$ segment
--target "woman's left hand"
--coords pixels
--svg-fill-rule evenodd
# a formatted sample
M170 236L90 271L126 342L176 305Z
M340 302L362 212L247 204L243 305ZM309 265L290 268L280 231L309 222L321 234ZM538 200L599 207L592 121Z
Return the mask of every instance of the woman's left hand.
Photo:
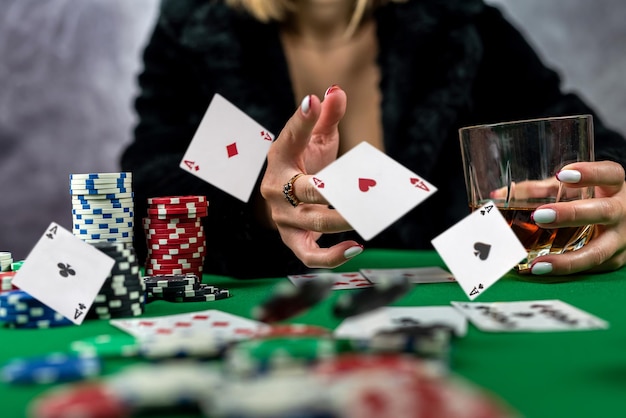
M567 165L557 175L558 180L562 182L564 187L574 188L595 186L595 198L543 205L534 212L533 217L538 225L545 228L554 228L580 226L595 224L595 231L593 239L579 250L558 255L548 255L539 257L532 262L531 273L536 274L566 275L585 271L596 272L614 270L623 266L626 262L626 197L625 172L622 166L614 162L604 161L600 162L580 162Z

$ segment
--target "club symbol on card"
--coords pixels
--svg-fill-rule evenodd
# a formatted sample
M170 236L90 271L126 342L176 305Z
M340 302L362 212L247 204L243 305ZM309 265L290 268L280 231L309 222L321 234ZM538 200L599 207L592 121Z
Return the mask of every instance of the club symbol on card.
M325 185L323 181L316 177L313 177L312 179L315 186L319 188L324 188Z
M488 257L490 252L491 246L491 245L480 242L476 242L474 245L474 255L478 257L478 258L482 260L486 260Z
M481 284L479 284L477 288L476 285L472 290L469 295L472 296L476 295L485 287Z
M63 277L73 276L76 275L75 269L74 271L69 264L59 263L58 262L57 267L60 269L59 274Z
M262 130L260 133L261 137L265 140L268 141L272 141L271 135L267 132Z
M57 230L57 226L55 225L50 229L48 230L46 234L45 234L47 238L52 239L56 236Z
M481 215L483 215L483 216L487 213L488 213L493 209L493 205L489 205L480 210Z
M368 192L370 188L375 186L377 184L375 180L374 179L364 178L359 178L358 182L359 188L360 191L364 192Z
M79 307L75 309L74 319L78 319L84 312L85 308L86 310L86 305L79 303L78 306Z
M199 169L199 165L195 164L195 161L188 160L184 160L184 164L188 167L189 170L193 170L198 171Z
M428 192L430 189L426 186L425 182L418 178L412 177L414 178L410 178L410 180L411 184L418 188Z
M233 157L239 154L236 142L233 142L233 143L226 146L226 149L228 157L229 158Z

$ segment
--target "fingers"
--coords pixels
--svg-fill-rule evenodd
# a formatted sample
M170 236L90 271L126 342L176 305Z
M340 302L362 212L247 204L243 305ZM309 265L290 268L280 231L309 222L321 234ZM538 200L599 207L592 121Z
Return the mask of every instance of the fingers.
M338 124L345 114L347 103L347 97L344 91L337 86L330 86L326 92L322 104L322 110L317 125L313 131L314 136L313 140L317 140L332 137L337 131Z
M290 227L299 228L304 230L325 233L333 233L349 231L353 229L345 219L335 210L331 209L324 205L317 205L308 204L301 205L296 208L288 208L285 210L274 212L273 217L275 223L282 227Z
M596 186L601 192L601 196L609 196L616 193L621 189L625 179L625 173L623 167L619 164L609 161L603 161L599 162L580 162L567 165L560 171L556 175L557 179L563 183L568 187L583 187Z
M300 160L302 155L308 144L311 133L321 113L321 104L318 98L313 95L308 95L302 101L299 107L288 121L270 149L268 153L268 159L278 158L285 161Z

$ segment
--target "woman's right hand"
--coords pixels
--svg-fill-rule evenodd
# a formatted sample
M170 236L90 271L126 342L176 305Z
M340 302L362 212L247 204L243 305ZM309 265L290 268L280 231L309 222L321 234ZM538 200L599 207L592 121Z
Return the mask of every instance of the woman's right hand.
M339 145L338 125L345 112L347 99L344 91L335 85L328 89L322 102L314 95L306 96L300 106L288 121L278 137L271 146L267 158L267 167L261 185L261 193L265 207L264 213L279 232L283 241L306 266L313 268L334 268L362 252L363 247L355 241L350 240L341 242L328 248L322 248L316 243L322 234L347 231L352 229L345 219L335 210L329 208L327 202L310 181L312 175L336 159ZM294 207L285 196L284 187L298 173L304 173L292 183L292 196L298 204Z

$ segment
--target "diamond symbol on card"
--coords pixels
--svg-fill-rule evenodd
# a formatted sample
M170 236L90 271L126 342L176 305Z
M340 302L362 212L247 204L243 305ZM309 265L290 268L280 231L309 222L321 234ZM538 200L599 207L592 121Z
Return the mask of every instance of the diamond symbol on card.
M414 178L410 178L410 183L416 187L428 192L430 189L426 186L425 182L421 180L418 178L412 177Z
M474 255L478 257L478 258L482 260L486 260L488 257L490 252L491 246L491 245L479 242L474 243Z
M236 156L239 153L237 147L236 142L226 146L227 153L229 158Z

